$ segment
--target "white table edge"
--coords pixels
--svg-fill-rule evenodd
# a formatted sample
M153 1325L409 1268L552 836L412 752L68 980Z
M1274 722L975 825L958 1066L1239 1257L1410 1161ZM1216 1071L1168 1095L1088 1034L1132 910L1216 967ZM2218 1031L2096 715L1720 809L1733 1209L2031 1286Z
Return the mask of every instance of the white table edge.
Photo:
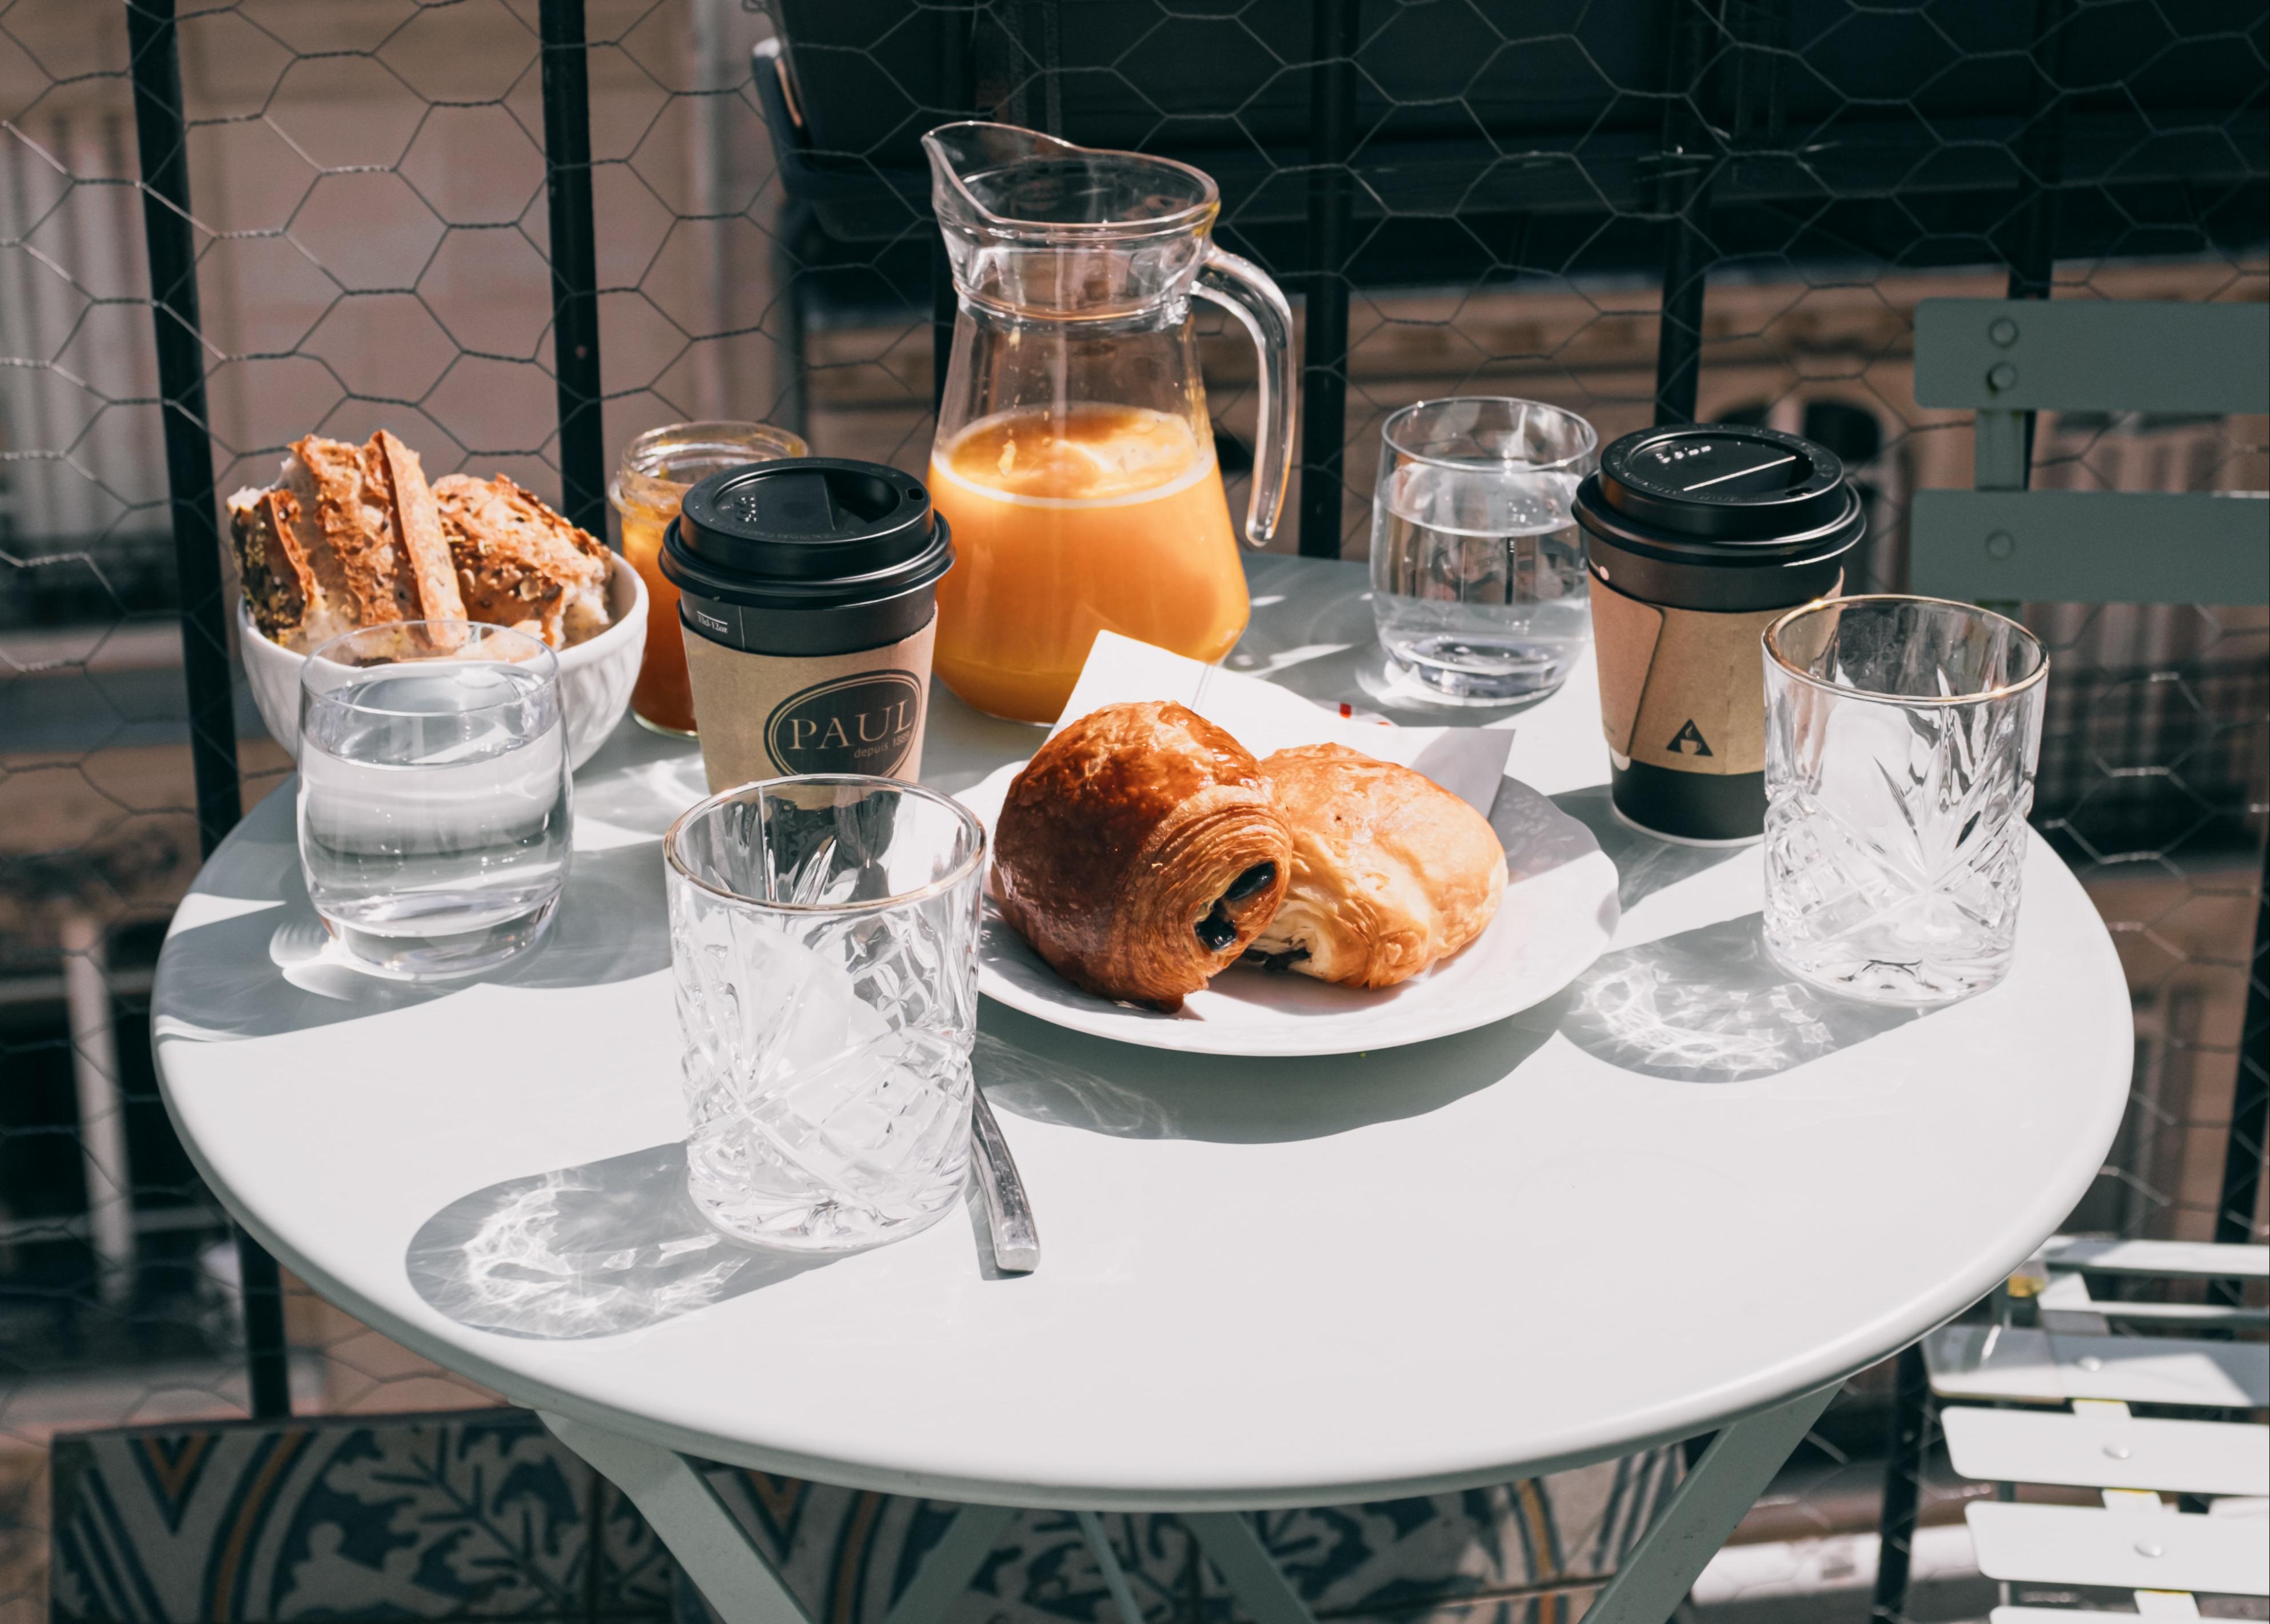
M2088 1119L2071 1125L2095 1153L2063 1163L2064 1177L2026 1192L2021 1221L2001 1231L2026 1243L1973 1250L1932 1286L1790 1356L1705 1388L1690 1388L1647 1407L1487 1444L1433 1451L1427 1460L1376 1463L1391 1472L1405 1464L1418 1470L1397 1475L1294 1481L1272 1463L1198 1486L1160 1480L1161 1467L1107 1481L1023 1481L1047 1470L987 1478L942 1472L892 1456L905 1431L864 1444L853 1460L770 1445L755 1436L728 1440L583 1397L542 1376L509 1368L521 1339L459 1326L405 1300L391 1306L365 1298L288 1244L221 1178L192 1134L181 1135L194 1163L230 1213L313 1289L407 1348L484 1384L512 1402L550 1411L639 1440L731 1464L864 1489L929 1494L981 1503L1090 1509L1254 1509L1320 1505L1465 1488L1607 1459L1645 1447L1710 1432L1839 1382L1924 1336L1980 1300L2065 1221L2094 1178L2125 1113L2135 1038L2126 998L2104 998L2091 1045L2102 1052L2105 1086L2082 1091ZM2071 869L2044 846L2031 873L2068 894L2092 925L2088 950L2109 987L2125 984L2115 948ZM159 1090L178 1127L183 1119L166 1060L173 1043L199 1041L182 1034L154 1039ZM973 734L968 744L972 767L1005 745ZM1584 747L1605 778L1606 752L1588 725ZM1665 1324L1661 1359L1677 1360L1677 1325ZM1317 566L1349 585L1361 566ZM162 962L152 1012L162 1014L168 1001ZM1802 1294L1806 1281L1791 1279L1776 1288ZM1274 571L1296 560L1260 559Z
M1344 1504L1465 1490L1582 1466L1718 1430L1823 1387L1836 1384L1937 1329L1973 1305L2030 1256L2039 1239L1992 1265L1951 1280L1928 1300L1923 1316L1891 1332L1856 1331L1816 1360L1756 1376L1719 1390L1724 1401L1669 1407L1613 1437L1555 1439L1545 1452L1512 1460L1480 1460L1418 1476L1325 1482L1251 1483L1198 1490L1131 1483L1014 1482L907 1471L883 1463L847 1461L719 1438L601 1404L499 1365L480 1350L480 1341L496 1333L470 1331L461 1342L386 1310L318 1269L248 1208L217 1175L191 1135L182 1139L200 1175L240 1225L315 1293L405 1347L530 1409L552 1411L642 1441L720 1463L858 1489L1017 1508L1102 1511L1252 1510ZM2036 1198L2036 1210L2042 1239L2055 1232L2084 1193L2094 1175ZM160 1094L174 1111L162 1049L180 1037L154 1040ZM2106 1133L2108 1147L2120 1120L2116 1114ZM2133 1065L2133 1027L2126 1035Z

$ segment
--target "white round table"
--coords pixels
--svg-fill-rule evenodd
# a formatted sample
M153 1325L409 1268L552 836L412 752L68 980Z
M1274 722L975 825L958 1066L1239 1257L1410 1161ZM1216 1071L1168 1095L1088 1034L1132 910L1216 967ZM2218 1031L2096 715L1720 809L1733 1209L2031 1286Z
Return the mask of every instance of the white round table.
M1607 821L1590 663L1560 695L1516 716L1510 771L1592 822L1625 876L1617 947L1559 1000L1468 1035L1369 1055L1277 1062L1176 1055L1078 1037L987 1003L977 1066L1034 1201L1046 1261L1031 1277L999 1277L962 1212L901 1243L823 1263L743 1253L688 1220L675 1179L683 1120L657 835L701 788L693 753L627 727L578 778L576 868L551 942L493 978L427 989L373 981L329 961L299 878L290 793L270 795L215 853L174 919L152 997L165 1099L200 1171L247 1228L322 1295L418 1352L540 1411L612 1476L677 1451L846 1485L1000 1506L1214 1510L1376 1499L1510 1479L1721 1428L1728 1461L1688 1510L1721 1535L1743 1509L1838 1383L1975 1302L2055 1229L2098 1170L2126 1101L2133 1038L2124 981L2108 936L2078 882L2042 842L2030 843L2015 967L2002 986L1921 1017L1836 1003L1783 981L1758 948L1759 854L1665 848ZM1324 700L1364 698L1369 622L1357 567L1256 560L1256 625L1232 663ZM938 694L924 776L950 791L1030 751L1038 733L979 717Z

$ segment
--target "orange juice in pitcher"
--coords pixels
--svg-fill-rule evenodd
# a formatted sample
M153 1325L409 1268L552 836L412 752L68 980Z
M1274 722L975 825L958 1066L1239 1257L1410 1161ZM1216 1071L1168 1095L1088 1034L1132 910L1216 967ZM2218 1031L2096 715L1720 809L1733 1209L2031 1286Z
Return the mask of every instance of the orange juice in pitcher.
M964 701L991 714L1035 723L1057 720L1098 632L1107 629L1203 660L1221 658L1244 629L1249 605L1189 322L1189 299L1200 296L1229 308L1261 347L1258 447L1244 531L1257 545L1267 541L1280 516L1292 451L1290 410L1294 369L1285 299L1263 272L1211 241L1220 199L1213 180L1188 166L1133 153L1087 150L1012 126L968 122L939 127L924 138L933 172L933 200L960 296L953 344L929 473L931 498L952 528L956 563L941 582L934 671Z
M953 690L981 710L1027 720L1053 720L1069 695L1097 631L1109 630L1208 662L1225 656L1244 628L1250 605L1213 449L1180 417L1148 409L1088 404L1062 412L1016 412L978 421L934 452L929 478L932 498L953 528L957 562L939 588L941 621L934 668Z

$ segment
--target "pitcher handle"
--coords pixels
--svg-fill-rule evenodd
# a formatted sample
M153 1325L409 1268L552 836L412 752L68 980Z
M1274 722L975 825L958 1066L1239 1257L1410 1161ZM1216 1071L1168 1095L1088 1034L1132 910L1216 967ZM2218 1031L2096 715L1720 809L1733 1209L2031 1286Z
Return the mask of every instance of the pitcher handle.
M1274 282L1256 265L1210 241L1192 292L1227 310L1243 325L1259 352L1258 434L1245 530L1247 542L1257 548L1267 545L1280 520L1294 456L1294 413L1298 367L1291 340L1292 318L1287 300Z

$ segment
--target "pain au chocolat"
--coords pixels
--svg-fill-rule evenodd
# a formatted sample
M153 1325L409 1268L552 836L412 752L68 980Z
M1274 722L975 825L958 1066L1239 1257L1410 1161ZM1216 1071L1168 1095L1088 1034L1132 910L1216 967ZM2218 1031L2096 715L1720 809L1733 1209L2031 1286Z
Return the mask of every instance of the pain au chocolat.
M1280 750L1260 763L1294 834L1291 877L1285 900L1253 945L1259 960L1330 982L1358 988L1384 988L1408 979L1462 948L1481 933L1500 907L1506 880L1504 850L1487 820L1458 797L1417 772L1334 744Z
M1109 706L1078 720L1048 741L1011 785L997 827L992 890L1004 915L1051 967L1073 983L1101 996L1171 1012L1243 952L1267 923L1285 894L1293 849L1290 832L1256 759L1227 731L1178 703L1156 701Z

